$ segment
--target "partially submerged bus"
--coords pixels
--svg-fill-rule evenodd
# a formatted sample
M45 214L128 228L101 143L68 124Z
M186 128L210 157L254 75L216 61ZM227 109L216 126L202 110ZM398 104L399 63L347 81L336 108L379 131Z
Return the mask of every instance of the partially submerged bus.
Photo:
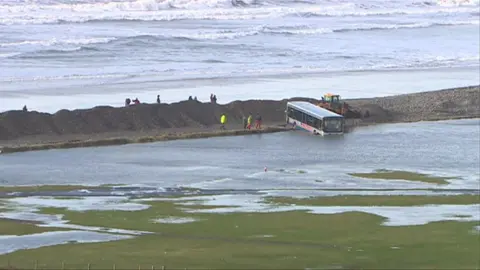
M311 103L302 101L293 101L287 103L286 114L286 122L298 128L303 129L317 135L344 134L344 118L343 116L322 108Z

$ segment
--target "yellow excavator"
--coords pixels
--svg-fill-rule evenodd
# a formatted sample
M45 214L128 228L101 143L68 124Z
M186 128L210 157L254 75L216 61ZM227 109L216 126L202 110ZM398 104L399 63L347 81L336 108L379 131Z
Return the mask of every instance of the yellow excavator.
M344 116L346 118L362 118L362 116L361 112L351 109L348 103L345 102L340 99L340 95L333 94L329 93L328 93L323 96L321 100L318 104L318 106Z

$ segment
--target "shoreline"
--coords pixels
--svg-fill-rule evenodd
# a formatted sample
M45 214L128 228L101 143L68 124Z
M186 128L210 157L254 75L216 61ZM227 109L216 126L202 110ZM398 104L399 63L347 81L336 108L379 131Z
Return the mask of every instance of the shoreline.
M258 100L236 101L226 104L213 104L194 101L185 101L169 104L143 104L118 108L104 106L75 111L61 110L54 114L34 112L12 111L0 113L0 154L41 150L107 146L187 139L258 134L290 131L285 125L284 107L288 100L303 100L317 103L317 99L307 98L292 98L281 100ZM359 119L346 119L347 133L358 127L382 124L407 123L426 121L436 121L480 118L480 85L458 88L382 97L344 100L353 108L361 112L369 111L370 117ZM241 123L242 116L259 112L264 119L263 130L244 130ZM220 114L225 112L228 116L227 131L220 130L218 122Z
M62 149L93 147L112 146L131 144L150 143L154 142L180 140L218 137L235 136L261 134L283 132L292 130L288 128L279 126L267 126L261 129L245 130L241 129L223 130L215 130L199 132L169 133L162 133L152 136L126 137L107 137L103 139L91 140L74 140L35 144L29 144L14 146L10 146L0 147L0 154L7 154L20 152Z

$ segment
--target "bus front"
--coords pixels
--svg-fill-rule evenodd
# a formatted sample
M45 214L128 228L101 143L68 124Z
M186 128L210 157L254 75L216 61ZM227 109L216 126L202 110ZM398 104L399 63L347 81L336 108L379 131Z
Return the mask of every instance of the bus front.
M325 117L323 121L323 130L324 134L340 134L344 132L344 118L342 117Z

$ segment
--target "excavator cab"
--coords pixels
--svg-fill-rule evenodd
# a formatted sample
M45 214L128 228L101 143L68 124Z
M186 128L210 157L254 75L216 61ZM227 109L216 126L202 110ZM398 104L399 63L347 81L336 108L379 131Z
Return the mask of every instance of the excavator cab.
M346 110L345 105L347 104L342 104L341 100L340 99L340 95L330 94L332 93L328 93L323 96L322 101L319 105L324 108L330 110L334 112L342 115L344 114Z
M328 93L324 95L324 100L329 103L340 103L340 95L336 95Z

